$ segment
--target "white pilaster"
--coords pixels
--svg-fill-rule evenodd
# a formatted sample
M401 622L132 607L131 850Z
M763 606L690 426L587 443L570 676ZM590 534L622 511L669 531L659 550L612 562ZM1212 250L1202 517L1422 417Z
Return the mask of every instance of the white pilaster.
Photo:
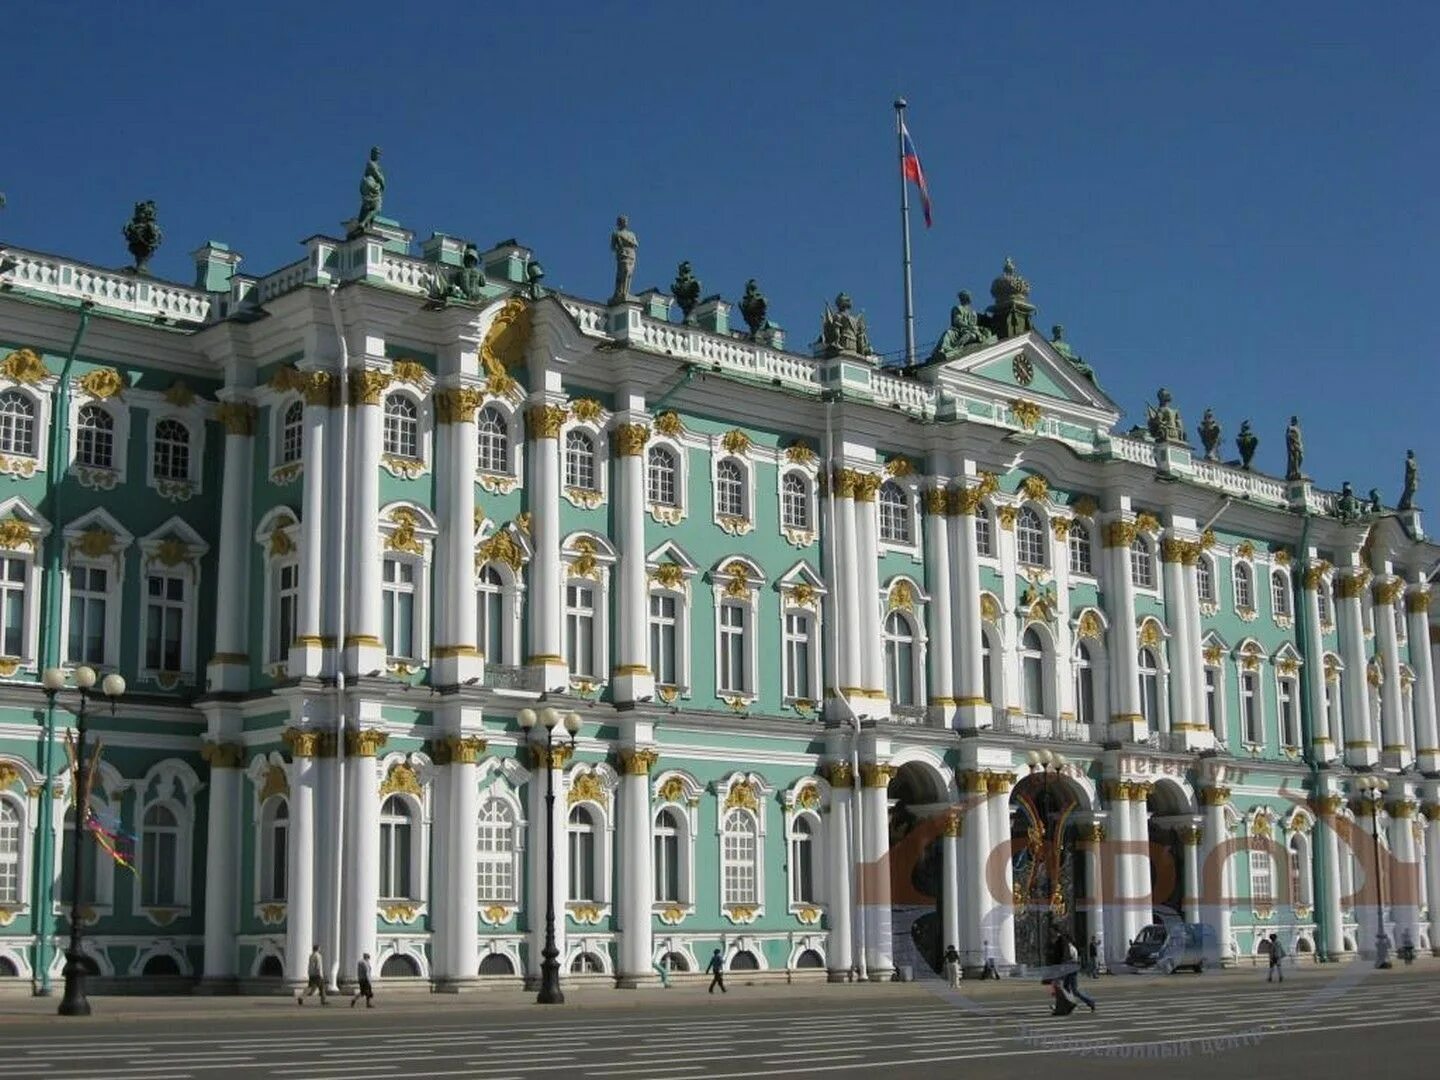
M314 907L315 889L315 758L321 748L319 732L292 730L285 731L285 740L291 751L289 774L289 806L285 967L287 984L292 988L303 988L307 980L307 961L313 945L320 942L315 933Z
M378 729L363 729L347 732L345 745L346 861L344 869L342 961L341 976L348 981L363 953L369 952L373 960L377 954L377 922L379 915L379 841L380 779L376 754L386 744L387 736ZM419 821L415 821L411 844L420 843Z
M1341 857L1349 858L1349 846L1340 844L1336 824L1339 810L1344 800L1338 795L1321 795L1317 801L1318 817L1316 832L1321 858L1324 889L1323 911L1317 911L1322 934L1325 954L1333 960L1344 953L1344 921L1341 905Z
M343 563L343 554L327 550L323 531L328 500L334 495L327 487L328 462L333 449L327 445L327 433L331 428L331 375L322 372L306 374L309 380L304 411L304 426L300 560L300 590L297 608L296 640L289 645L288 673L292 677L318 677L324 670L324 650L336 646L334 639L326 640L326 620L323 616L325 587L331 568L337 559Z
M1440 803L1434 802L1436 791L1432 784L1427 801L1421 807L1426 822L1425 837L1425 865L1427 884L1429 935L1432 955L1440 956Z
M1113 646L1108 650L1110 661L1110 696L1114 707L1109 726L1110 738L1128 741L1143 739L1146 734L1146 723L1142 714L1138 670L1138 638L1135 613L1135 590L1131 568L1130 547L1136 535L1136 524L1116 518L1104 527L1104 545L1105 557L1102 561L1106 577L1102 584Z
M530 613L530 641L527 665L539 672L544 690L568 689L568 670L563 654L563 618L564 585L560 554L560 465L558 436L567 414L563 405L544 396L533 396L525 415L527 446L528 485L531 496L531 530L534 546L527 603Z
M1011 832L1009 798L1015 779L1013 774L991 772L988 778L987 812L989 820L989 836L992 849L1003 851L1006 856L998 860L1001 879L997 884L998 896L992 894L992 905L988 928L991 934L990 940L996 951L997 963L1012 968L1016 963L1015 934L1015 916L1013 890L1013 863L1010 853Z
M963 863L962 887L965 901L962 928L964 940L961 946L963 958L967 967L983 967L987 947L993 949L991 912L992 896L986 876L991 847L986 775L982 772L972 771L963 774L963 789L964 809L961 835Z
M438 549L438 563L443 585L433 590L437 613L430 682L435 686L452 686L483 677L484 662L477 639L477 621L474 561L475 506L474 487L478 456L475 416L483 397L471 388L442 389L435 393Z
M952 810L947 816L942 832L942 938L940 945L942 952L953 946L958 950L962 947L960 917L958 837L961 829L961 820Z
M1336 741L1342 733L1330 731L1329 713L1325 706L1327 696L1325 666L1320 657L1323 635L1320 619L1318 589L1325 587L1322 575L1324 570L1318 565L1310 565L1304 572L1300 618L1305 619L1306 639L1311 645L1313 661L1306 665L1304 676L1308 684L1308 694L1312 707L1310 711L1312 732L1310 753L1319 762L1328 763L1337 757Z
M863 917L865 919L868 975L873 980L887 980L893 973L891 897L887 855L889 847L888 783L894 772L890 766L862 764L862 798L864 802L863 858L866 876Z
M206 852L206 888L203 975L205 982L234 979L237 974L236 928L239 920L237 877L240 863L234 853L240 849L241 771L243 747L235 743L207 743L202 747L202 755L210 766Z
M933 725L949 728L953 721L956 706L953 672L953 647L949 530L943 481L937 478L933 482L935 486L926 492L925 545L926 584L931 596L929 607L929 667L928 716ZM958 940L947 943L960 947Z
M1350 573L1338 578L1336 606L1342 656L1345 667L1342 682L1344 698L1344 747L1346 764L1353 766L1370 766L1378 762L1378 750L1371 732L1365 643L1361 607L1361 599L1365 592L1365 577L1358 573Z
M1420 941L1419 924L1419 869L1413 828L1416 803L1406 795L1389 804L1389 840L1391 857L1389 861L1386 899L1388 912L1394 933L1393 946L1399 949L1408 940L1417 947Z
M615 453L616 520L619 546L616 665L612 675L612 693L617 704L646 701L654 697L655 677L648 661L648 588L645 541L645 449L651 429L641 421L644 413L633 413L630 422L622 423L611 432L611 444ZM647 952L644 969L648 978L650 973L650 958ZM649 916L647 907L646 924L648 929Z
M437 836L436 851L444 851L444 873L435 875L434 893L444 899L434 907L432 918L440 930L437 972L437 989L455 992L474 985L478 975L477 884L477 836L479 805L477 765L487 745L484 739L469 733L480 730L480 709L461 707L445 720L450 732L434 743L434 761L445 782L437 788L443 810L444 832Z
M1111 827L1108 842L1109 876L1112 886L1106 913L1108 920L1106 928L1107 964L1116 966L1124 963L1130 940L1128 914L1132 893L1131 862L1128 849L1132 838L1131 785L1124 781L1111 781L1107 786L1107 807Z
M836 682L852 708L858 712L867 706L864 690L864 673L860 656L861 636L847 628L858 628L860 624L860 597L856 559L854 484L853 473L837 468L832 489L837 536L836 587L832 589L835 599L835 611L831 614L840 639L841 666Z
M1107 890L1105 850L1106 838L1105 824L1097 822L1085 827L1083 846L1088 890L1084 908L1088 913L1089 934L1098 934L1101 940L1098 955L1099 963L1108 964L1110 929L1107 919L1107 908L1105 900L1108 891L1113 893L1113 885Z
M855 964L853 939L854 899L851 846L852 772L847 764L833 762L826 771L830 787L830 811L825 826L826 854L825 862L828 940L827 963L830 982L845 981Z
M875 499L881 480L878 474L860 473L856 480L854 503L859 610L860 656L864 672L862 684L866 690L865 716L879 719L889 717L889 698L885 689L884 650L881 630L877 524Z
M249 673L249 572L251 537L251 491L253 480L255 406L229 390L221 393L227 398L216 411L226 430L217 574L215 651L207 667L207 685L211 692L240 691L248 685Z
M1201 920L1215 927L1222 959L1232 963L1234 958L1230 948L1232 918L1231 861L1229 835L1224 811L1230 796L1229 789L1221 787L1203 788L1200 793L1204 820L1204 834L1201 849L1201 905L1206 914Z
M1131 939L1138 937L1141 929L1153 920L1153 902L1151 872L1151 862L1148 849L1149 841L1149 814L1146 798L1150 785L1144 785L1130 804L1132 817L1131 834L1132 841L1131 866L1131 879L1133 902L1129 907L1128 918L1129 935Z
M954 643L956 653L955 668L957 708L956 727L967 732L991 727L993 720L992 706L984 696L983 652L980 604L979 554L975 536L975 513L981 502L984 485L978 485L950 495L946 508L954 519L949 530L951 553L952 586L955 592L956 633Z
M653 969L653 933L652 902L654 873L650 789L650 772L660 755L654 748L636 748L620 751L620 866L623 870L619 893L620 935L618 987L637 988L656 984L659 980Z
M1428 615L1431 600L1430 585L1423 584L1410 586L1405 596L1410 661L1416 677L1412 688L1415 731L1413 743L1418 770L1427 773L1440 772L1440 739L1437 735L1437 709L1433 652L1436 647L1431 643ZM1430 906L1440 906L1440 896Z
M1202 826L1194 824L1181 828L1183 848L1182 912L1184 921L1188 923L1196 923L1201 921L1202 917L1199 904L1200 890L1200 869L1199 851L1203 833Z
M1381 691L1382 764L1391 768L1403 768L1410 760L1411 734L1405 731L1400 674L1400 661L1396 620L1395 601L1404 589L1404 580L1394 577L1378 577L1373 585L1374 605L1372 613L1378 655L1383 677Z
M349 616L343 643L347 672L355 676L385 669L386 648L381 636L381 541L379 525L379 482L383 435L382 399L391 376L376 369L356 369L349 374L350 402L353 407L352 450L348 465L351 488L349 527L350 564L346 580ZM374 924L373 904L370 923Z
M1208 722L1205 695L1205 681L1204 638L1198 597L1197 563L1202 550L1201 541L1187 542L1182 553L1182 577L1184 593L1183 612L1188 631L1188 646L1191 685L1190 714L1191 727L1187 733L1185 743L1188 749L1212 749L1215 744L1215 735Z

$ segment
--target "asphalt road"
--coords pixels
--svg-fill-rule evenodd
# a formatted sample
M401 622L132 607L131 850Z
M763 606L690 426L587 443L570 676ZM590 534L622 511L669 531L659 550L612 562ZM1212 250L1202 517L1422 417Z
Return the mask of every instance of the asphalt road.
M270 1077L300 1080L467 1077L488 1080L572 1077L621 1080L776 1077L1013 1077L1056 1068L1068 1076L1113 1078L1163 1068L1168 1076L1215 1078L1382 1075L1388 1079L1437 1076L1435 1050L1440 1034L1440 971L1425 967L1411 972L1318 971L1269 987L1260 972L1221 977L1113 978L1083 985L1099 998L1099 1011L1054 1018L1039 985L967 986L956 996L934 983L859 995L845 988L797 987L791 992L735 987L724 1000L690 987L631 1008L599 1003L544 1011L478 997L442 1005L395 998L373 1010L347 1008L346 1002L297 1009L283 1000L236 1004L229 1012L215 999L148 1003L152 1016L115 998L96 1001L102 1015L83 1021L11 1015L0 1029L0 1079L193 1080Z

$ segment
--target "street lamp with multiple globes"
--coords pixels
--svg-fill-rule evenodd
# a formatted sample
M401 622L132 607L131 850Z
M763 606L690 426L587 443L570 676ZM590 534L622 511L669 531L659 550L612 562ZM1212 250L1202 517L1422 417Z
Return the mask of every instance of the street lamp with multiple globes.
M555 876L554 825L554 776L555 728L562 725L569 738L569 746L573 748L581 723L580 715L573 711L562 715L558 710L548 706L539 710L521 709L517 715L519 725L526 731L538 758L543 752L546 775L546 904L545 943L542 950L541 985L536 999L538 1004L564 1004L564 996L560 986L558 954L555 933L555 902L553 885Z
M87 703L99 676L89 665L80 665L72 671L73 683L79 694L75 758L76 766L73 784L74 818L72 836L72 893L70 907L70 940L64 970L65 988L57 1013L68 1016L88 1016L92 1012L84 987L85 972L81 947L81 906L84 889L83 838L89 815L89 788L85 781L87 728ZM125 693L126 685L124 678L115 672L99 680L101 692L109 702L113 718L117 700ZM44 692L53 699L65 686L66 674L62 668L52 667L42 672L41 681Z
M1383 879L1378 838L1378 811L1390 784L1385 778L1371 775L1362 777L1355 784L1361 800L1368 806L1372 823L1372 837L1377 907L1376 968L1387 969L1393 967L1389 957L1389 940L1385 928Z
M1063 840L1061 836L1050 837L1050 821L1053 811L1050 789L1052 774L1058 779L1067 760L1063 754L1046 750L1027 752L1026 760L1032 772L1037 768L1042 770L1043 781L1040 829L1045 847L1036 856L1049 856L1048 845L1055 845L1056 857L1051 863L1055 871L1050 880L1050 891L1045 910L1045 928L1047 932L1042 939L1039 926L1040 910L1036 909L1036 921L1037 943L1043 959L1052 932L1056 901L1061 899L1058 875L1060 868L1061 845Z

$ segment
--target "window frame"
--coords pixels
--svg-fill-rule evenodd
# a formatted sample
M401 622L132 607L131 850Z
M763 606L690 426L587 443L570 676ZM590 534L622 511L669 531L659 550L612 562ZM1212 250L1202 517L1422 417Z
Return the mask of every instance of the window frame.
M993 509L988 503L982 502L971 517L977 559L998 562L999 557Z
M790 812L787 824L786 876L787 880L787 906L792 912L802 908L819 907L824 901L824 825L818 814L807 810L799 810ZM797 857L801 843L808 849L810 888L810 895L802 896L799 887ZM808 830L805 839L801 839L800 828L803 824Z
M651 519L662 525L674 526L688 516L690 501L689 483L690 477L689 453L685 444L652 428L651 437L646 446L645 463L645 504ZM674 506L657 503L650 498L650 468L651 452L658 449L669 453L675 468L675 488L676 502Z
M163 405L149 407L147 419L146 482L164 497L173 501L180 502L202 493L203 468L205 447L205 421L195 406L183 407ZM185 475L176 477L158 475L155 467L159 444L159 428L166 422L177 424L186 431L188 442L188 457Z
M288 792L269 795L260 805L257 820L256 902L260 904L283 904L288 902L291 846ZM275 877L277 865L276 836L281 831L285 836L283 888L277 888ZM283 809L285 817L280 816Z
M380 513L381 550L378 568L381 618L381 641L388 670L405 675L408 670L428 667L431 661L432 629L432 578L437 526L429 510L411 502L394 502L382 507ZM409 565L413 574L409 592L413 597L412 657L404 657L391 652L391 627L386 625L384 616L387 593L404 591L387 587L393 583L386 581L386 564L391 560Z
M299 633L298 624L302 599L303 572L301 568L303 531L293 512L283 505L266 514L257 525L253 540L261 547L264 578L262 653L264 667L278 676L281 668L288 668L289 654ZM281 617L280 580L286 568L294 571L294 611L291 638L288 642L279 640Z
M1297 751L1301 749L1301 725L1299 703L1299 678L1295 675L1276 674L1277 727L1281 749ZM1289 719L1287 723L1287 703L1289 707ZM1286 730L1293 727L1293 731Z
M419 825L423 810L414 799L401 792L391 792L379 795L380 805L377 817L379 840L377 851L378 876L377 899L381 902L418 902L423 899L417 864L420 860L417 849L423 845L423 834ZM397 857L395 838L402 821L408 833L403 868ZM392 804L403 807L404 814L386 811ZM409 886L402 892L388 887L398 884ZM387 865L391 872L387 881L386 869ZM387 829L389 838L389 849L387 852Z
M18 386L5 385L0 387L0 417L15 418L16 422L0 424L0 432L6 433L6 438L13 438L23 433L26 437L8 446L0 440L0 455L28 459L38 462L41 458L40 429L40 405L36 395ZM25 408L11 412L2 407L5 398L10 398Z
M926 705L923 678L921 673L923 649L915 620L909 613L893 608L885 614L882 624L882 641L886 688L892 707L909 708L920 707ZM907 665L901 648L908 648L910 700L900 700L901 678ZM891 627L893 623L903 626L908 633L901 633Z
M1294 605L1290 576L1283 568L1272 567L1269 577L1272 616L1277 623L1287 628L1292 624L1294 616Z
M421 429L422 402L414 392L408 389L395 389L384 394L381 404L381 452L382 462L387 458L422 464L425 459L425 447ZM397 409L402 405L410 410L409 416L401 415Z
M722 910L738 907L761 908L763 903L763 847L756 813L741 807L732 807L722 810L719 821L720 843L720 867L719 882ZM748 841L748 845L728 843L732 836ZM732 830L731 822L744 827ZM738 849L748 846L748 853ZM732 882L732 870L737 871Z
M524 855L524 840L526 824L522 804L507 792L492 790L482 794L477 810L475 839L477 856L475 889L478 906L518 907L523 902L526 866ZM487 851L481 846L482 830L487 827L487 810L492 804L501 808L508 816L508 850ZM501 896L498 891L487 892L482 888L486 865L499 868L507 863L510 882L509 896ZM491 825L493 835L499 836L503 831L497 826Z
M105 473L122 473L125 460L125 442L119 435L116 413L99 401L86 401L79 404L75 417L73 462L76 469L90 470ZM85 454L94 456L94 460L82 460L82 445ZM100 460L99 452L103 445L106 452L104 461ZM95 421L92 426L83 426L88 417ZM96 418L103 418L105 423L101 425Z
M1263 747L1265 743L1265 721L1262 692L1262 684L1258 668L1248 669L1242 667L1237 683L1237 690L1240 709L1241 741L1248 746Z
M733 556L725 559L711 572L713 609L713 665L712 669L715 697L728 704L738 702L751 703L759 696L759 640L761 636L761 622L759 616L759 593L765 582L765 578L757 565L745 557ZM741 641L744 689L723 689L721 676L723 663L722 618L726 605L742 609ZM740 575L743 569L743 582Z
M476 461L475 482L486 492L492 494L508 494L523 485L526 446L522 412L502 397L487 394L473 414ZM509 468L504 472L489 471L482 467L479 449L479 419L486 410L492 410L503 421L508 451L507 456Z
M560 460L560 493L562 498L579 509L595 509L605 504L609 496L611 450L608 430L596 422L572 418L562 425L557 442L557 450ZM588 488L571 484L569 439L577 435L587 439L592 453L593 487Z
M1158 733L1165 730L1164 721L1167 695L1164 674L1163 650L1157 645L1141 645L1137 649L1136 670L1139 686L1141 714L1149 731ZM1147 693L1147 674L1154 687L1153 703ZM1153 666L1147 667L1145 661L1147 654L1154 658Z
M654 897L653 864L651 888L652 911L665 917L669 909L677 908L683 913L693 912L696 902L696 847L699 801L703 788L691 775L683 771L671 769L660 773L651 780L651 844L655 842L655 824L661 811L669 811L681 830L677 837L678 857L678 899L661 901Z
M1247 560L1236 558L1232 560L1231 582L1232 586L1232 602L1237 613L1244 614L1252 614L1257 611L1255 600L1255 576L1253 567ZM1242 601L1242 588L1245 595Z
M194 684L198 670L199 598L202 580L201 565L210 547L182 519L172 518L153 533L140 540L141 560L139 579L142 632L140 637L138 666L141 678L150 680L167 689L179 684ZM178 604L182 611L180 669L176 672L149 664L148 647L152 610L149 579L157 574L177 578L183 582L183 594ZM167 597L162 599L168 604L173 602Z
M877 544L880 548L913 552L918 544L917 500L913 487L892 477L883 480L876 492L875 504ZM887 516L890 529L887 536Z
M813 543L818 535L818 487L815 476L810 469L799 465L792 465L778 469L777 486L777 507L781 533L792 546L803 547ZM796 502L802 502L806 521L797 524L788 512ZM786 486L791 480L800 484L799 499L787 492Z
M1208 553L1200 553L1196 563L1196 589L1197 601L1203 613L1213 614L1218 608L1218 593L1216 585L1216 562Z
M1029 569L1048 569L1052 561L1048 515L1027 502L1018 507L1014 528L1014 539L1017 565ZM1038 561L1026 558L1024 539L1028 537L1038 554ZM1034 525L1026 525L1028 519Z
M1158 576L1155 569L1155 553L1153 541L1147 534L1137 532L1128 549L1128 556L1132 585L1135 590L1150 593L1158 592Z
M43 542L50 528L37 516L26 513L28 506L18 497L13 497L0 506L0 520L12 516L28 527L29 538L0 551L0 560L14 560L18 565L22 580L15 582L21 603L20 648L16 653L6 652L3 637L0 633L0 654L17 664L16 676L20 670L35 671L38 663L41 587L43 579L43 569L39 555L44 549Z
M1095 550L1094 537L1088 522L1077 516L1071 520L1066 545L1069 572L1072 577L1096 578L1094 554ZM1079 552L1083 552L1085 565L1083 569L1076 564Z
M32 453L23 453L17 450L0 452L0 474L22 479L31 477L52 467L49 458L50 425L53 421L52 402L59 383L58 378L47 370L45 376L33 383L21 383L0 372L0 393L14 392L28 401L31 407L32 425Z

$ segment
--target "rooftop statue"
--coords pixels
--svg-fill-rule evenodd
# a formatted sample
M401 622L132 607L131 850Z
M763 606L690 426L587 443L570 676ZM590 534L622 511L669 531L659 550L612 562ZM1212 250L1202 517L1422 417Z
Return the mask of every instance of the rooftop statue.
M1247 419L1243 423L1235 441L1240 454L1241 467L1247 471L1251 469L1251 464L1259 442L1258 438L1252 430L1251 421Z
M971 295L964 289L957 294L957 304L951 308L949 327L937 343L931 355L930 360L951 360L973 348L995 343L995 334L980 324L979 315L973 308Z
M836 297L834 310L827 303L822 320L821 341L825 346L846 352L867 356L871 354L868 332L863 314L853 314L851 297L842 292Z
M156 203L152 200L135 203L132 218L122 229L129 252L134 260L133 271L139 274L148 274L148 262L163 241L163 232L157 222Z
M1172 396L1167 389L1161 388L1157 394L1158 406L1147 406L1147 426L1150 434L1157 441L1162 442L1186 444L1183 422L1179 411L1171 405Z
M623 302L631 298L631 288L636 262L638 246L638 238L628 227L628 218L624 215L618 215L616 222L616 228L612 233L610 245L616 261L615 289L610 301L613 304Z
M752 278L747 281L744 293L738 305L741 313L750 331L750 336L753 341L767 325L768 302L760 291L756 280Z
M1011 338L1030 331L1036 308L1028 301L1029 283L1019 275L1011 258L1007 257L1000 276L992 281L990 291L994 302L987 311L987 320L991 329L1002 339Z
M1287 458L1286 481L1295 481L1303 479L1302 468L1304 452L1302 435L1297 416L1292 416L1286 430L1286 442Z
M1405 464L1403 488L1396 508L1400 510L1414 510L1414 497L1419 484L1418 467L1413 450L1408 450Z
M1206 408L1197 430L1205 452L1204 457L1206 461L1216 462L1220 461L1219 448L1223 432L1211 408Z
M672 287L672 293L682 313L684 325L693 326L696 321L692 313L699 301L701 294L701 283L693 274L691 263L687 260L680 263Z
M1383 501L1378 488L1372 488L1369 493L1369 501L1368 512L1373 515L1376 515L1384 513Z
M1354 493L1350 481L1344 481L1336 503L1336 516L1343 522L1354 522L1360 520L1365 514L1365 507Z
M1093 369L1080 357L1076 354L1073 348L1064 338L1064 326L1056 323L1052 328L1051 346L1058 354L1073 366L1080 375L1094 383L1095 377Z
M371 148L369 158L365 166L359 189L361 202L355 225L355 232L364 232L371 228L382 207L386 180L379 163L381 155L381 148L377 146Z
M474 302L480 301L483 297L483 289L487 283L483 272L479 267L479 254L475 244L468 244L462 256L463 266L455 271L450 282L449 295L454 298Z

